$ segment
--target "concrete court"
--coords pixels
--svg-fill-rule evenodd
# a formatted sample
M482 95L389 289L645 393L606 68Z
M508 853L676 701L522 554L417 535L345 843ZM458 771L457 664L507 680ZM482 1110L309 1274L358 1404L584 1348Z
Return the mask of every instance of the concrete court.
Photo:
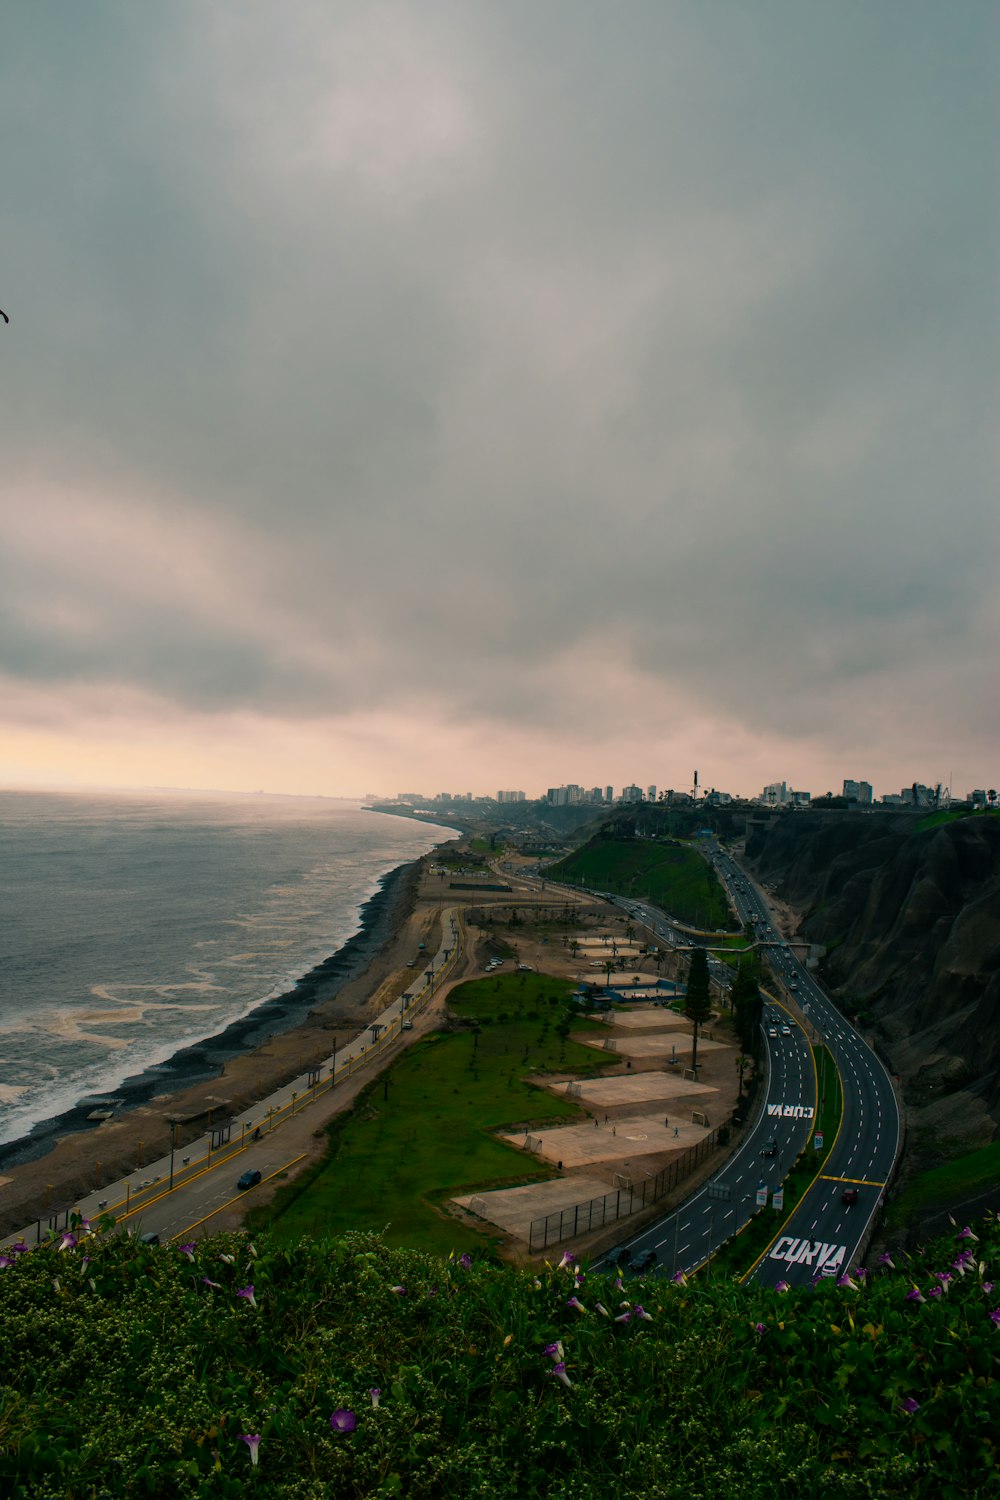
M633 1105L647 1105L655 1101L667 1105L674 1100L688 1100L693 1095L717 1094L719 1090L685 1078L674 1072L644 1071L594 1079L581 1079L555 1085L552 1091L571 1098L575 1101L596 1108L605 1108Z
M645 1031L670 1033L670 1040L675 1040L677 1031L690 1030L691 1023L682 1015L667 1008L650 1006L646 1008L615 1012L607 1019L610 1031L636 1032Z
M558 1178L511 1188L499 1189L453 1198L452 1202L523 1241L527 1243L532 1221L552 1213L562 1212L590 1199L600 1197L612 1190L606 1177L590 1177L575 1174L572 1178Z
M561 1162L564 1168L612 1163L623 1164L623 1159L632 1162L643 1156L661 1156L666 1152L686 1150L700 1141L708 1134L711 1126L697 1125L690 1121L691 1105L685 1111L687 1118L671 1117L669 1126L664 1126L664 1117L669 1111L630 1116L595 1126L593 1122L501 1136L511 1145L523 1148L526 1141L540 1142L540 1146L529 1153L534 1157L551 1163ZM601 1191L608 1191L607 1182Z
M692 1037L684 1032L639 1036L612 1037L607 1039L614 1042L614 1047L605 1048L604 1041L599 1039L581 1038L582 1044L625 1058L641 1059L668 1056L675 1048L677 1055L692 1053ZM718 1050L732 1050L731 1044L711 1041L699 1036L698 1043L699 1056Z

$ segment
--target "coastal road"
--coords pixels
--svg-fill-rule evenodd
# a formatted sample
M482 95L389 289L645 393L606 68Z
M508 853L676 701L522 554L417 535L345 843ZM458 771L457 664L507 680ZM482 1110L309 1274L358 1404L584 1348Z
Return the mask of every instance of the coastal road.
M306 1122L311 1136L339 1106L337 1090L358 1074L367 1075L394 1043L404 1042L444 982L452 979L465 955L464 932L456 908L442 912L442 936L437 953L427 957L408 989L350 1042L287 1085L230 1120L219 1123L198 1140L147 1165L119 1181L82 1196L73 1207L85 1219L95 1222L106 1212L131 1233L155 1233L163 1240L212 1231L212 1217L236 1204L241 1209L252 1202L256 1188L242 1193L235 1184L245 1170L260 1170L263 1179L273 1179L301 1162L302 1123ZM41 1203L37 1219L0 1243L0 1250L22 1240L30 1244L69 1228L71 1209L50 1214Z

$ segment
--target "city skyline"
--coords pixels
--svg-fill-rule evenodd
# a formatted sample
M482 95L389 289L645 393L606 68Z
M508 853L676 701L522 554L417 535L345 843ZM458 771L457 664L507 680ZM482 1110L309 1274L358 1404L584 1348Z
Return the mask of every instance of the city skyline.
M963 791L990 785L1000 731L1000 509L996 502L998 198L994 106L1000 31L990 4L880 6L626 0L624 7L354 0L94 9L56 0L8 17L0 70L5 227L0 362L5 457L0 484L0 786L181 787L360 797L368 786L548 786L565 766L585 785L630 783L637 762L703 769L705 783L749 797L788 767L816 796L855 773L887 791L919 777Z

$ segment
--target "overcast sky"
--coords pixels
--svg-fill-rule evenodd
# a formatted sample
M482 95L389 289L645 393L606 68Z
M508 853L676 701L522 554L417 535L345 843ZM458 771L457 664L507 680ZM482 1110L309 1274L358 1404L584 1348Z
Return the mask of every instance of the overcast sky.
M0 784L176 785L353 795L650 782L752 793L776 779L820 795L853 776L887 792L918 779L965 791L1000 778L1000 509L997 486L999 9L993 0L409 0L213 0L213 4L39 0L7 11L0 54L0 376Z

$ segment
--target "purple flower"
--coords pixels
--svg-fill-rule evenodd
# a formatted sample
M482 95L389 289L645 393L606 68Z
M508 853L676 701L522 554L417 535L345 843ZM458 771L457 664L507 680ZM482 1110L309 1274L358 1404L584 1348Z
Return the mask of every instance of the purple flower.
M252 1465L256 1467L259 1460L259 1454L258 1452L261 1440L261 1434L238 1434L238 1440L245 1442L247 1445L251 1460Z
M0 1269L4 1269L8 1268L15 1263L14 1258L5 1254L0 1254Z
M29 1247L22 1239L10 1247L14 1254L20 1255L28 1252Z
M859 1266L855 1268L853 1275L860 1281L863 1282L868 1278L869 1274L867 1267Z
M652 1321L652 1316L645 1311L641 1304L637 1304L633 1310L633 1315L641 1320Z
M217 1289L221 1287L221 1284L212 1280L207 1275L202 1277L202 1282L209 1287Z
M947 1291L949 1283L954 1279L950 1271L938 1272L933 1273L934 1277L940 1282L942 1291Z
M839 1287L845 1287L851 1289L857 1289L857 1283L851 1277L849 1273L845 1272L837 1279L836 1284Z
M958 1238L962 1240L966 1240L970 1239L974 1240L978 1240L979 1237L975 1234L969 1226L965 1226L959 1231Z
M338 1433L349 1433L354 1431L356 1426L356 1418L354 1412L349 1409L339 1408L329 1417L331 1429Z
M982 1285L982 1291L988 1296L994 1289L994 1282L984 1282Z
M918 1288L914 1285L905 1295L904 1300L910 1302L914 1302L922 1305L926 1300Z
M1000 1307L999 1307L990 1312L989 1316L990 1320L994 1322L995 1325L1000 1326Z
M571 1387L571 1382L566 1372L566 1368L565 1363L560 1361L552 1366L547 1374L557 1377L566 1387Z
M905 1397L901 1403L901 1410L908 1414L912 1414L919 1410L920 1404L912 1397Z
M686 1285L686 1276L683 1269L678 1269L671 1278L671 1281L675 1284Z
M557 1341L545 1347L542 1352L554 1360L561 1361L564 1357L564 1349L561 1341Z
M625 1288L621 1277L620 1275L615 1278L613 1285L613 1289L616 1291L621 1291Z
M928 1289L928 1297L938 1299L942 1298L943 1294L943 1288L939 1286Z
M563 1253L557 1269L564 1269L573 1264L575 1259L574 1253L568 1250Z
M459 1257L459 1264L466 1270L470 1269L473 1263L470 1255L466 1252Z
M573 1296L567 1299L565 1306L581 1313L585 1313L587 1310L577 1297Z
M373 1410L379 1407L381 1388L370 1388L369 1393Z
M764 1323L758 1322L753 1325L754 1326L754 1330L758 1335L762 1334L766 1331Z
M400 1284L390 1286L390 1291L395 1294L401 1296L406 1295L406 1287Z
M610 1316L609 1312L603 1304L599 1301L595 1303L595 1309L602 1315L606 1317Z
M782 1294L788 1292L790 1289L790 1284L784 1280L780 1280L775 1287L775 1291Z
M76 1248L78 1242L78 1238L76 1234L72 1232L67 1232L63 1234L61 1242L59 1246L59 1251L62 1252Z
M257 1304L255 1299L253 1283L246 1287L237 1291L236 1296L247 1300L252 1307L256 1308Z
M878 1256L878 1264L892 1269L896 1269L894 1263L890 1255L886 1252Z
M188 1242L178 1247L180 1252L184 1255L193 1263L195 1258L193 1253L195 1248L195 1242Z
M633 1315L631 1309L627 1309L623 1313L617 1316L614 1321L626 1325L631 1321Z

